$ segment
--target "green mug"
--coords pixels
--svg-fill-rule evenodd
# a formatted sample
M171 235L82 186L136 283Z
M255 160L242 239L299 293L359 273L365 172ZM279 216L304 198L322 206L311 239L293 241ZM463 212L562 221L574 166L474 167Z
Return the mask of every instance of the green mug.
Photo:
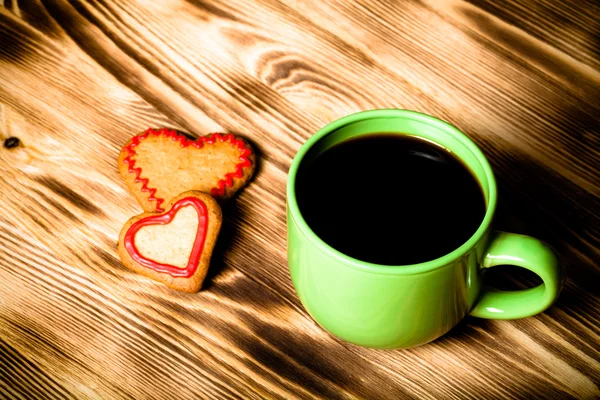
M290 167L287 184L288 261L293 285L303 305L318 324L335 336L358 345L375 348L407 348L427 343L446 333L468 314L476 317L495 319L513 319L531 316L544 311L556 300L561 289L564 276L556 255L548 245L534 238L517 234L493 231L492 225L497 199L496 182L490 165L480 150L467 136L451 125L431 116L407 110L384 109L356 113L332 122L313 135L299 150ZM353 137L384 132L417 136L436 142L456 155L467 165L477 178L484 192L486 203L486 214L478 230L461 246L445 256L419 264L399 266L385 266L356 260L334 249L318 237L307 224L298 205L295 187L298 169L332 146ZM485 270L499 265L514 265L525 268L540 276L543 283L536 287L517 291L501 291L485 285Z

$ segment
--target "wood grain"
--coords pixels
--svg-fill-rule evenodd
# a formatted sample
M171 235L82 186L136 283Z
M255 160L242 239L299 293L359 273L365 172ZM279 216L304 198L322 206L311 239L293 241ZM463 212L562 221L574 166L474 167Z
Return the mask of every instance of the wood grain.
M0 198L5 210L0 215L0 398L388 398L449 399L472 398L600 398L600 5L592 1L457 0L318 2L178 0L159 1L4 0L0 9L0 141L17 136L20 146L0 149ZM319 328L303 309L292 288L286 264L285 185L287 170L298 147L324 124L355 111L386 107L415 109L438 116L458 126L479 144L493 164L500 186L499 228L533 235L549 242L560 252L569 277L557 305L537 317L512 321L467 319L447 335L429 345L402 351L371 351L336 340ZM245 135L262 156L255 179L224 212L226 217L205 290L195 296L171 291L123 268L116 254L116 239L124 222L141 211L118 175L116 159L123 142L148 126L167 126L201 135L217 130ZM513 287L534 284L531 276L507 268L501 283Z

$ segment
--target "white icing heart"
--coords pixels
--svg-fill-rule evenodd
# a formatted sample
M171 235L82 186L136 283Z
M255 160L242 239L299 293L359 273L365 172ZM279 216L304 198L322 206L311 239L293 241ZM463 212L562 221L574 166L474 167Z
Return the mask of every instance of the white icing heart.
M134 240L135 246L142 257L163 264L167 264L183 269L187 267L189 259L197 234L199 221L197 212L194 207L187 206L180 209L175 215L170 223L163 225L150 225L142 227L135 235Z

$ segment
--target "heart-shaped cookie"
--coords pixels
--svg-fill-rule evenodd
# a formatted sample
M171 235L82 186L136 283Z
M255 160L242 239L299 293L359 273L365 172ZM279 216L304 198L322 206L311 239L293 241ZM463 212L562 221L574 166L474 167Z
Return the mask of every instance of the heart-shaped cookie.
M231 134L222 134L216 133L193 140L174 130L162 129L149 129L128 141L120 152L118 162L119 170L129 188L145 211L160 212L164 211L163 204L183 192L193 190L209 193L217 199L228 199L247 183L255 169L255 155L250 145L244 140Z
M207 272L212 252L220 230L222 219L221 209L215 199L208 194L196 191L189 191L181 194L170 201L164 213L145 213L132 218L125 225L120 234L118 249L119 255L124 265L138 273L163 283L172 288L187 292L197 292L200 288Z

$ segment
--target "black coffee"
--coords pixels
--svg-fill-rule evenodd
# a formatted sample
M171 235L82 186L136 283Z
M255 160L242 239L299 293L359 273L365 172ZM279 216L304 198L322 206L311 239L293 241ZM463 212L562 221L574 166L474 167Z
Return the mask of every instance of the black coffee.
M485 200L480 185L468 168L454 155L438 145L420 138L387 133L364 136L348 140L330 148L305 167L299 170L296 191L301 213L313 231L328 244L343 253L360 260L387 265L405 265L428 261L445 255L464 244L477 230L485 215Z

